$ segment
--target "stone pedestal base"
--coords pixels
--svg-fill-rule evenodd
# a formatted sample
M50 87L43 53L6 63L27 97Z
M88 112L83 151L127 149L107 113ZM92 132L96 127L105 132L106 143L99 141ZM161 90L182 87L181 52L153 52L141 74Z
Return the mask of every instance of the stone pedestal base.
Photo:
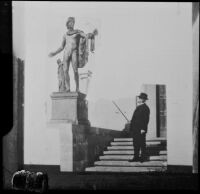
M85 100L86 95L81 93L73 92L53 92L51 96L52 102L52 107L51 120L48 124L52 127L58 128L60 132L60 171L72 172L73 171L83 171L86 166L87 162L86 158L87 154L83 153L87 151L87 143L85 139L83 144L82 142L84 138L82 138L80 145L81 146L77 145L78 140L75 140L76 136L76 127L73 128L73 126L78 126L79 132L82 127L84 129L89 127L90 124L88 120L88 105L86 99ZM77 134L78 137L85 137L85 132L83 129L84 133L82 134Z
M76 124L84 124L89 125L88 116L88 108L86 98L85 100L86 95L81 93L73 92L53 92L51 96L52 102L52 112L51 119L54 120L59 120L68 121L69 123Z

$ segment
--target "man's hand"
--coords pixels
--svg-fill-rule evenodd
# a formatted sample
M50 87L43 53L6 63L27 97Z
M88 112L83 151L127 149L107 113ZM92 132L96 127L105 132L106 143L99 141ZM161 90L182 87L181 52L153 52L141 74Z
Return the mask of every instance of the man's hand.
M141 134L144 134L145 132L145 130L141 130Z

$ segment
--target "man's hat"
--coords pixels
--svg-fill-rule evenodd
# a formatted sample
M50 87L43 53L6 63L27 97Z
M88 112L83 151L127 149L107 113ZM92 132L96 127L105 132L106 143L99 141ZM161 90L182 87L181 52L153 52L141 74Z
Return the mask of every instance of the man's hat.
M148 100L148 95L145 93L140 93L140 95L138 96L141 100L142 99Z

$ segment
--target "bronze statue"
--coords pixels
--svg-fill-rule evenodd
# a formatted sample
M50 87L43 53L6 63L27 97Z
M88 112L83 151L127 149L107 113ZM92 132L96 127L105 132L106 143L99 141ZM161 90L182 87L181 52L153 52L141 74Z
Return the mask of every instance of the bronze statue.
M68 31L64 34L61 46L54 52L49 53L49 57L52 57L64 50L63 61L62 60L63 66L65 83L62 89L63 89L67 92L70 92L70 85L69 68L70 62L72 63L72 67L74 72L74 76L76 85L76 92L79 92L79 79L78 68L80 68L84 67L88 60L89 51L88 46L88 42L89 38L91 40L90 45L90 51L93 52L94 50L94 41L95 37L98 33L96 29L91 33L86 34L82 31L74 29L75 19L74 17L69 17L66 23L66 24Z

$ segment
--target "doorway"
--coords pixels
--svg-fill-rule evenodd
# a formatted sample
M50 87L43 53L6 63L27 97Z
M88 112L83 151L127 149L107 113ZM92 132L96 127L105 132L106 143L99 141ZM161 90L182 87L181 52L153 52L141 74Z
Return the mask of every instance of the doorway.
M156 102L157 102L156 106L157 112L156 110L157 116L156 114L157 118L157 137L166 137L166 128L167 128L166 124L167 118L166 101L166 86L164 85L156 85L156 100L157 98Z

